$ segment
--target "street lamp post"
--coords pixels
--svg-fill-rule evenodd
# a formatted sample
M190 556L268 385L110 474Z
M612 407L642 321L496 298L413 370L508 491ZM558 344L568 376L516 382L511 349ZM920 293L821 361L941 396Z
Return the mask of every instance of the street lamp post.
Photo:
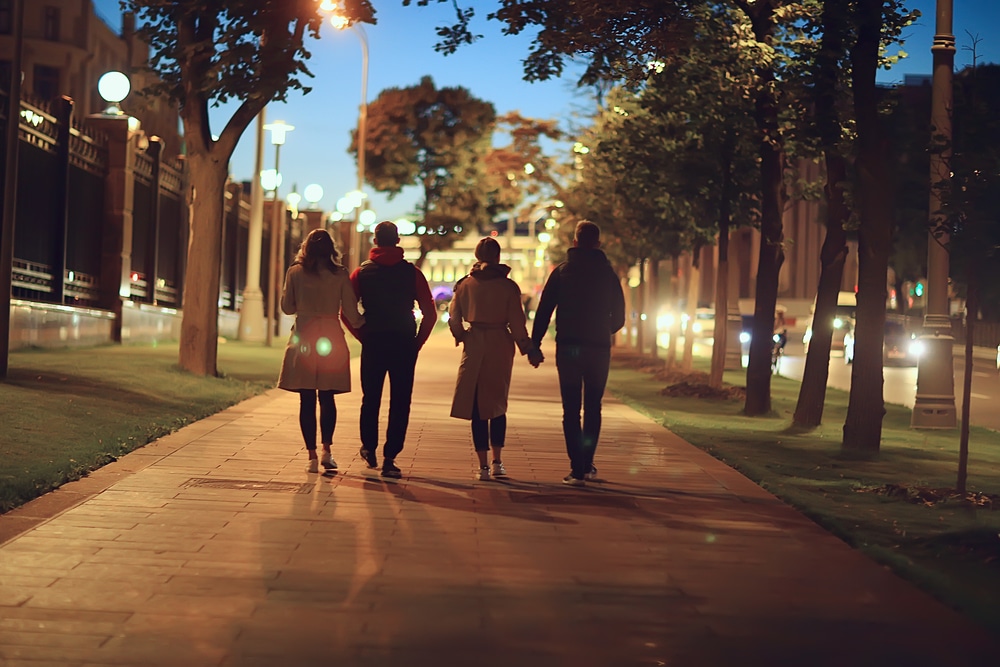
M277 325L276 321L280 316L276 305L280 299L281 282L283 278L280 274L283 268L280 261L279 235L283 241L283 233L281 217L283 212L283 202L279 199L278 192L280 184L280 148L285 142L287 133L295 128L283 121L279 120L264 126L265 130L271 131L271 140L275 148L275 164L272 194L272 216L270 240L270 273L267 314L268 322L266 337L266 345L273 346L273 337Z
M949 257L944 246L948 238L933 233L941 224L942 192L950 180L950 167L952 132L952 94L955 41L952 24L953 0L937 0L935 37L932 48L933 68L931 124L933 143L941 148L932 152L930 158L930 196L929 209L931 232L928 242L928 276L922 339L926 348L918 363L917 388L910 427L919 428L954 428L957 423L954 390L954 355L948 304Z
M357 138L358 153L357 170L357 191L364 193L364 183L367 130L367 89L369 54L368 42L366 33L360 24L350 24L341 14L333 13L330 18L331 25L340 31L348 27L358 36L362 49L361 101L359 111ZM349 262L351 271L364 261L362 244L364 240L361 217L365 207L365 201L355 211L355 222L350 231L350 253ZM329 11L334 9L333 3L324 2L320 8Z
M261 341L267 334L261 330L261 325L264 321L264 301L260 282L263 224L263 189L260 179L264 159L265 109L258 114L256 125L255 176L251 184L251 206L248 233L247 264L246 281L240 313L239 338L244 341Z

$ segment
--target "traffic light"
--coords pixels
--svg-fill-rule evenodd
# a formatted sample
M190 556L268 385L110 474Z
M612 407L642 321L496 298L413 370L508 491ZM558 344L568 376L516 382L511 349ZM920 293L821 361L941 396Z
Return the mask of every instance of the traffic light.
M924 294L924 285L923 281L918 281L913 288L913 292L916 297L922 297Z

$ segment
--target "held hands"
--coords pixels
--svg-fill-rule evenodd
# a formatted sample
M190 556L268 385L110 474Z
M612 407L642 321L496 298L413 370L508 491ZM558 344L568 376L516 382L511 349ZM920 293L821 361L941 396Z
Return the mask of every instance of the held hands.
M540 349L534 348L528 351L527 355L529 363L535 368L538 368L544 360L544 356Z

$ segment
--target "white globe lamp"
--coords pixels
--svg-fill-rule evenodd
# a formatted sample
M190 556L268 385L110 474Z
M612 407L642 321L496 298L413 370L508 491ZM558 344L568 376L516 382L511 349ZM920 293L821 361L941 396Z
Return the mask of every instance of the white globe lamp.
M306 186L304 193L304 198L309 205L309 208L315 208L318 203L322 198L324 193L321 186L317 184L311 184Z
M110 71L101 76L98 82L98 91L102 98L108 103L108 107L104 110L106 115L124 115L120 104L128 95L131 88L129 79L125 74L115 71Z

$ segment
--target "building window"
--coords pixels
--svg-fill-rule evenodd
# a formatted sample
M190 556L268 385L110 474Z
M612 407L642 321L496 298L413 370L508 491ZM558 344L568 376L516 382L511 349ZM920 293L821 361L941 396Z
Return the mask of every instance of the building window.
M44 14L44 39L51 41L59 41L60 37L60 9L56 7L46 6Z
M59 90L60 74L57 68L39 65L35 65L34 70L34 80L33 91L35 95L44 100L50 100L59 95Z
M12 27L11 4L12 0L0 0L0 34L11 34Z

